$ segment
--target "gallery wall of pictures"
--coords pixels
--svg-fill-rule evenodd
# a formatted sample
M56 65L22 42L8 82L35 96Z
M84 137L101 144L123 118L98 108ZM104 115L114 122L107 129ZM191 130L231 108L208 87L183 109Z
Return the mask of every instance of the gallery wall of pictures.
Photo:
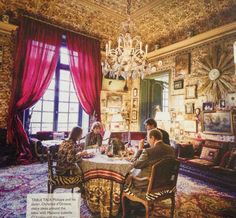
M181 49L168 55L164 55L156 59L157 72L161 72L171 70L172 74L171 81L171 90L169 108L171 128L170 133L171 138L178 140L183 140L187 138L193 138L200 137L208 139L217 140L236 141L236 90L236 71L233 59L233 46L236 39L234 34L220 37L209 42L203 42L191 47L188 49ZM222 124L218 125L218 121L213 121L209 124L206 123L209 117L217 120L221 123L226 122L225 126ZM214 124L216 129L210 127ZM160 61L162 65L157 65ZM221 127L223 131L218 130ZM228 57L227 61L224 57ZM228 66L226 69L226 61Z

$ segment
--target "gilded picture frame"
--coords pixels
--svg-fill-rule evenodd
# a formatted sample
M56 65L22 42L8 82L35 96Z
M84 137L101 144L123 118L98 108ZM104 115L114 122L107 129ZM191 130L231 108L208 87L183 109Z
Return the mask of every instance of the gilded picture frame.
M233 127L232 112L228 111L213 111L211 112L204 112L203 115L203 120L202 127L203 133L210 134L219 134L232 135L233 133Z
M175 80L184 79L185 75L186 75L190 73L190 53L184 53L186 54L181 54L177 56L176 55L175 62Z

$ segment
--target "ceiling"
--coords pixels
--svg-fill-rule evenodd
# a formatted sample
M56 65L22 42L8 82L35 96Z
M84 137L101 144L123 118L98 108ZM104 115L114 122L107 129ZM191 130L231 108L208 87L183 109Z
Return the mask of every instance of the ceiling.
M154 49L154 45L159 43L161 47L166 46L185 39L193 33L195 35L226 24L236 21L236 0L133 0L131 4L131 18L134 22L136 27L134 34L140 35L143 42L149 44L149 51ZM65 28L68 28L100 39L102 43L102 49L104 49L105 43L111 39L114 45L121 29L121 22L126 20L126 14L127 0L27 0L0 0L0 14L10 11L13 12L13 16L17 19L19 11L23 11L34 16Z

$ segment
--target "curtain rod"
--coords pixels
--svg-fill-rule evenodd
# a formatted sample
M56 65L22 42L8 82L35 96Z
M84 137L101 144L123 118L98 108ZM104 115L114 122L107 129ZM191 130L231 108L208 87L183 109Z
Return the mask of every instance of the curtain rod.
M100 39L89 35L87 35L83 33L72 30L58 25L54 24L48 22L34 17L27 15L24 14L23 16L29 18L33 20L39 21L39 22L47 24L60 29L72 32L78 34L91 38L95 39L100 41Z

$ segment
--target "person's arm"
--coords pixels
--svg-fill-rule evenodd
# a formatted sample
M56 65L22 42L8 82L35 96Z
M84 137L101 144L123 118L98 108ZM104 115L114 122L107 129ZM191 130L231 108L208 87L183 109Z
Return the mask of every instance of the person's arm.
M141 156L133 163L134 168L139 169L141 169L147 166L149 162L149 157L147 151L144 149L142 152Z
M91 133L88 133L85 138L85 148L84 148L85 150L87 146L88 147L90 145L91 137Z
M102 138L101 134L98 134L97 137L97 145L100 146L102 145Z

